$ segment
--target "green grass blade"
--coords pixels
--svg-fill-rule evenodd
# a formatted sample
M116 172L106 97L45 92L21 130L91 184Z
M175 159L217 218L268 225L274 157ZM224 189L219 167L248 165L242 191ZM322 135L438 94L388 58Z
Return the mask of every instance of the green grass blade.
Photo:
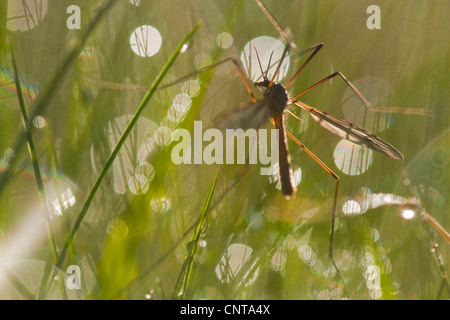
M116 295L117 296L123 292L131 289L133 286L141 281L154 270L171 254L180 246L182 242L188 235L191 231L195 229L200 220L200 218L190 225L177 241L173 244L169 250L168 250L149 267L137 277L134 279L118 292ZM248 171L249 167L247 164L227 186L215 200L209 206L210 210L214 209L224 198L237 184Z
M64 260L67 251L71 244L98 190L115 159L122 147L128 136L138 120L140 115L157 88L163 78L175 61L179 54L180 54L184 44L189 41L197 30L200 25L198 22L194 27L178 46L151 86L149 90L140 103L136 111L108 159L82 208L78 216L71 232L67 239L57 262L56 267L59 268Z
M104 15L112 6L117 0L108 0L97 12L86 28L82 36L79 38L74 47L64 60L62 64L58 68L47 85L41 90L32 105L29 119L33 120L37 115L42 114L53 96L58 92L59 87L63 82L64 77L68 74L69 69L73 64L83 49L88 38L99 23ZM7 169L0 177L0 194L14 173L17 163L17 157L14 157ZM26 141L25 134L19 134L14 143L12 148L16 153L17 156Z
M0 1L0 43L5 43L6 41L7 27L7 13L8 1ZM6 47L2 47L0 50L0 56L5 55L6 57Z
M32 164L37 185L40 202L41 211L43 218L46 231L51 250L51 252L54 262L56 263L58 255L54 235L50 221L50 214L47 203L43 181L37 155L36 150L31 131L31 124L25 104L22 88L20 82L19 74L15 58L12 44L9 42L11 61L13 68L18 100L23 119L26 140L27 140L30 157ZM64 299L67 299L67 294L64 283L61 277L59 279L61 294Z
M187 246L187 251L184 262L176 283L172 296L173 300L185 296L189 280L191 273L194 260L198 247L198 243L200 239L202 230L204 225L215 188L217 182L220 168L218 168L214 179L204 203L196 226L194 232L192 239ZM182 295L180 297L180 290L183 285Z

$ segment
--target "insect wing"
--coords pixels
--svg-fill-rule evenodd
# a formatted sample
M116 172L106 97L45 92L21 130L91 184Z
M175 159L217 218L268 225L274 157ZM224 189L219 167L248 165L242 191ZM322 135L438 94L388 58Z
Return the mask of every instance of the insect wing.
M265 100L259 100L255 103L252 103L241 108L227 111L219 115L217 123L219 123L218 127L221 129L236 129L240 128L244 130L250 128L257 128L261 127L264 123L268 121L270 117L270 110L268 102Z
M361 128L360 128L353 124L331 115L323 112L298 101L294 101L295 104L308 111L312 118L320 124L324 128L338 136L345 139L358 144L363 145L389 156L391 158L400 160L404 158L402 154L395 148L387 142L380 138Z

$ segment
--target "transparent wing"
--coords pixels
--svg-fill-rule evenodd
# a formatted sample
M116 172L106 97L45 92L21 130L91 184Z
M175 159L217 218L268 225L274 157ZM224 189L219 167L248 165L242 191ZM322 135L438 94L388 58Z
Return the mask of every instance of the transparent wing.
M270 110L268 101L264 100L259 100L255 102L257 103L252 103L244 106L244 107L223 112L217 116L214 122L218 128L223 129L236 129L240 128L244 130L250 128L258 128L268 121L270 117Z
M391 158L400 160L404 158L402 154L395 148L387 142L365 130L353 124L319 110L299 101L292 99L291 101L303 109L309 112L312 118L316 121L323 127L329 131L340 137L355 143L366 146L372 149L382 153Z

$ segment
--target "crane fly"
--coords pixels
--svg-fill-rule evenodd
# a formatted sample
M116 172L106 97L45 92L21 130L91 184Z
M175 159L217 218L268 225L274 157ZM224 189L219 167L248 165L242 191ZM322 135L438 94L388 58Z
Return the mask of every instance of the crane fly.
M242 71L235 60L231 59L238 70L241 78L253 100L250 104L230 114L225 122L229 123L236 122L240 128L258 127L269 119L279 131L279 170L282 191L286 198L292 198L297 191L293 181L286 136L288 136L335 179L335 185L329 246L329 257L339 277L345 286L345 282L333 257L333 246L337 201L340 177L284 127L284 111L297 118L287 107L293 104L308 112L310 116L324 128L336 135L357 144L370 148L396 160L403 160L403 156L395 147L377 136L351 123L301 102L298 98L304 94L337 76L341 78L351 89L368 110L385 112L383 111L399 112L403 111L397 107L373 106L349 80L340 72L336 72L326 77L293 97L288 94L287 89L323 46L321 42L298 53L301 54L313 51L306 60L288 82L284 85L275 81L277 75L280 71L283 61L291 48L296 46L261 0L255 1L286 43L284 50L273 75L269 80L268 72L270 68L270 58L267 71L263 72L257 50L256 53L261 73L262 80L253 84L263 91L263 99L256 100ZM425 115L426 111L407 108L407 112L412 114Z
M284 85L275 81L284 60L289 52L295 45L289 38L286 33L279 33L287 43L278 62L273 63L276 68L274 74L269 78L269 71L272 67L270 59L267 71L263 71L258 54L255 48L261 74L261 81L254 82L254 86L260 89L263 95L262 99L256 99L244 72L236 58L230 57L205 67L158 88L163 89L184 81L209 70L230 62L236 69L248 93L251 97L252 102L239 109L231 109L221 113L219 128L258 128L269 119L279 131L278 144L281 189L286 198L293 198L296 193L296 187L293 181L293 175L291 167L287 141L287 136L300 147L330 175L335 179L335 185L329 246L329 257L340 279L345 284L333 256L333 243L338 191L339 187L339 176L284 127L284 112L302 121L286 108L290 105L295 105L308 112L310 116L324 128L336 135L357 144L365 146L382 153L393 159L402 160L403 156L398 150L387 142L373 134L351 123L301 102L298 98L302 95L337 76L342 78L368 110L380 112L403 112L397 107L373 106L360 92L342 73L336 72L326 77L295 96L290 96L287 91L289 86L319 51L323 46L322 42L296 53L297 56L312 51L310 55L288 82ZM255 0L269 19L279 32L282 28L261 1ZM420 115L427 115L426 111L409 108L405 112Z
M382 153L391 158L399 160L403 159L403 155L394 147L387 142L373 134L351 123L312 107L298 100L294 97L289 96L286 86L275 81L284 59L288 53L290 46L288 43L285 48L274 73L270 79L268 75L272 54L269 60L269 64L266 71L263 71L257 50L255 50L261 73L262 80L254 82L254 86L262 90L263 98L255 101L237 110L233 110L227 113L222 121L225 123L224 127L230 127L246 129L251 127L258 128L270 119L270 120L279 131L279 138L278 145L281 188L284 195L288 198L293 197L296 193L296 188L293 182L290 160L287 141L287 135L292 139L330 173L335 174L321 161L315 156L284 127L284 112L287 111L290 115L296 116L287 110L288 106L294 104L308 112L312 118L316 121L323 127L334 134L349 141L365 146ZM298 71L288 83L290 84L298 76L299 72Z
M258 54L255 48L261 76L253 84L262 91L263 98L259 100L255 98L250 84L239 62L235 58L230 57L201 68L174 81L158 87L158 91L185 81L214 68L230 63L234 66L247 92L251 97L252 102L239 109L230 109L220 115L220 127L225 128L231 125L235 128L258 128L269 120L273 123L279 133L278 138L280 178L283 193L287 198L294 197L297 191L293 179L287 140L288 136L330 175L335 179L335 184L329 244L329 257L341 281L345 284L333 256L333 243L339 183L340 177L284 127L285 112L301 121L296 115L289 111L288 106L294 105L304 110L325 129L342 138L377 151L393 159L399 160L403 159L403 155L394 147L387 142L373 134L351 123L313 107L299 100L301 96L336 77L340 77L358 98L368 111L377 112L402 113L419 115L423 116L431 114L428 109L372 105L356 87L340 72L336 72L326 77L294 96L288 94L288 88L302 71L311 61L324 45L319 43L303 50L290 54L291 57L310 53L307 59L295 73L288 82L282 84L274 80L280 72L283 61L296 45L261 0L254 0L258 6L267 17L286 44L280 58L271 65L272 54L267 68L264 72ZM120 90L147 91L147 86L133 86L102 81L94 80L97 85L107 89ZM248 171L243 169L237 179L232 183L227 191ZM268 72L276 66L274 73L270 78Z
M286 84L281 84L275 80L280 71L283 61L295 45L288 35L261 0L254 0L267 17L286 44L280 59L271 65L271 57L266 72L262 68L258 53L255 48L261 75L253 85L262 90L263 98L258 100L255 97L243 69L235 58L230 57L201 68L174 81L158 87L158 91L185 81L204 72L228 63L233 65L252 100L252 102L239 109L231 109L221 114L220 121L222 128L258 128L269 120L273 123L279 134L278 138L280 178L282 192L287 198L294 197L297 191L293 179L287 140L288 136L329 174L335 179L335 186L329 245L329 256L339 277L345 284L333 257L333 241L339 183L340 177L284 127L285 112L301 121L301 120L286 108L290 105L294 105L304 110L325 129L342 138L352 142L375 150L393 159L400 160L405 157L392 145L375 135L351 123L313 107L299 100L299 97L319 86L336 77L340 77L369 111L377 112L404 113L424 116L431 113L426 109L418 108L410 108L372 105L356 87L340 72L336 72L326 77L294 96L288 94L288 88L319 51L323 47L323 43L319 43L294 54L301 55L311 52L306 60ZM101 81L96 85L115 90L134 90L145 91L149 88L141 86L132 86ZM270 78L268 72L276 65L275 73Z

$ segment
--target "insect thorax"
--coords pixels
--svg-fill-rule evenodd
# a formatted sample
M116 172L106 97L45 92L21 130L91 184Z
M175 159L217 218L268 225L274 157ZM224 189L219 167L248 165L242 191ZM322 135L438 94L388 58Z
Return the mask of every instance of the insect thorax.
M277 83L273 83L273 85L269 88L268 89L265 94L265 97L270 99L274 101L275 103L271 105L272 112L283 112L287 104L288 100L288 95L285 88L282 84Z

